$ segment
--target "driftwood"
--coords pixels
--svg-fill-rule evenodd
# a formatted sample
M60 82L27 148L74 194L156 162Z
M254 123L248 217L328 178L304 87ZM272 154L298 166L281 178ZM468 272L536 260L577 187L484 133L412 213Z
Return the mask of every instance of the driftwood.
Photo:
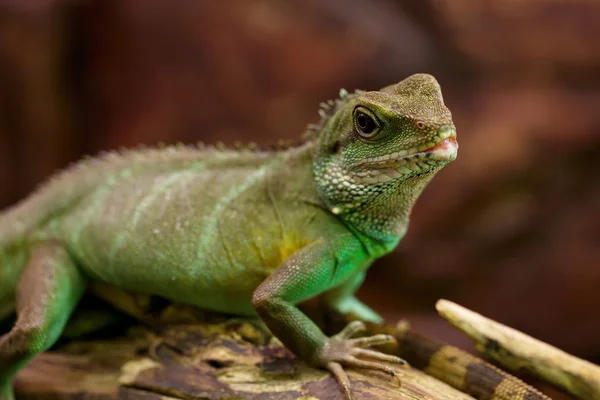
M298 360L273 337L257 318L230 318L204 313L187 306L160 304L165 307L157 312L154 302L149 297L113 293L112 299L144 325L131 327L126 334L117 339L75 340L37 357L17 376L15 388L19 399L297 399L344 399L336 381L325 371L313 368ZM402 383L400 387L386 375L370 371L348 370L355 399L407 399L446 400L477 399L513 400L516 393L529 395L518 398L550 399L525 383L473 356L447 345L424 337L409 329L407 324L379 326L370 324L367 334L386 333L396 337L399 346L388 346L380 350L405 357L415 368L395 366ZM329 335L338 331L352 318L323 312L322 308L309 305L304 309ZM92 326L114 323L115 319L101 312L88 310L84 315L89 318L74 318L70 333L91 331ZM465 371L476 365L477 375L466 380ZM503 380L504 392L497 390L498 379Z
M151 298L113 294L120 304L145 325L135 325L119 338L71 341L35 358L16 378L15 389L19 399L95 399L278 399L344 399L336 381L328 372L311 367L299 360L268 332L258 318L231 318L201 312L191 307L158 303L165 308L158 310ZM368 334L384 333L394 335L399 345L385 347L380 350L404 357L413 367L390 366L396 369L402 382L400 386L386 375L377 372L348 370L355 399L414 399L435 400L488 399L501 400L550 398L520 380L474 356L440 342L422 336L410 329L406 322L396 326L368 324ZM593 365L447 301L442 300L437 304L438 311L454 325L476 340L480 351L512 370L525 369L583 399L598 399L599 369ZM322 308L309 305L304 309L329 335L336 332L353 318L324 312ZM87 325L75 320L70 333L92 331L91 326L101 326L118 321L108 313L88 310L85 314ZM469 370L478 372L469 376Z
M16 378L16 392L19 399L235 399L344 399L337 383L326 371L313 368L298 360L264 329L257 320L235 319L188 324L175 324L156 329L135 327L126 336L117 340L71 342L57 351L45 353L33 360ZM459 400L473 398L415 369L398 366L398 373L402 381L401 388L387 376L376 372L348 370L356 399L396 399Z
M474 340L478 351L482 352L485 356L494 360L506 368L513 371L526 371L537 377L565 390L583 400L600 400L600 367L589 362L573 356L563 351L506 326L482 316L456 304L445 300L440 300L436 306L439 313L453 325Z

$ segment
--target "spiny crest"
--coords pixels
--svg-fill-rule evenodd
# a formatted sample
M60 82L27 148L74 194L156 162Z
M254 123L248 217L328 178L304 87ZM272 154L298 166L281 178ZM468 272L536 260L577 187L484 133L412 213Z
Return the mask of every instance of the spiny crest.
M340 107L346 101L349 96L359 95L365 92L362 90L357 90L351 95L345 88L340 89L338 98L321 103L318 112L321 119L318 124L309 124L303 138L306 140L311 140L316 138L318 134L329 118L331 118Z
M179 158L183 160L187 158L193 159L198 157L199 151L206 153L252 153L260 151L255 143L249 143L245 145L236 145L235 148L227 148L224 143L219 141L212 145L206 145L202 142L198 142L190 145L179 142L172 145L168 145L163 142L159 142L155 147L149 147L142 144L132 148L123 147L118 150L110 151L102 151L96 156L86 156L82 162L75 163L74 166L78 165L83 167L96 165L104 162L114 163L119 161L136 162L140 162L146 160L152 160L159 163L161 159L166 159Z
M307 130L299 141L286 140L280 140L276 143L263 149L253 142L245 144L239 141L234 142L233 147L227 147L224 143L219 141L212 145L207 145L200 141L193 145L187 145L180 142L173 145L168 145L160 141L154 148L142 144L132 148L122 147L118 150L100 152L97 156L84 155L82 159L69 165L69 166L53 176L50 181L60 180L66 175L78 171L101 167L111 168L127 163L141 163L145 162L160 163L162 159L166 161L176 159L183 161L197 159L199 150L206 153L251 154L269 153L275 151L282 151L292 148L298 147L315 138L326 122L350 96L363 94L364 90L357 90L351 95L347 90L342 88L339 92L339 97L320 104L319 113L321 119L318 124L309 124ZM42 183L42 187L47 185Z
M61 179L65 176L77 171L83 171L91 169L116 168L124 164L139 164L148 163L159 164L163 161L179 161L183 162L194 161L211 154L221 154L225 156L256 157L266 156L275 151L281 151L302 145L304 141L280 140L275 144L264 148L260 147L254 142L244 143L237 141L230 148L220 141L210 145L200 141L195 144L188 145L181 142L170 145L160 142L154 148L142 144L132 148L122 147L118 150L102 151L95 156L85 155L78 161L74 162L49 179L53 181Z

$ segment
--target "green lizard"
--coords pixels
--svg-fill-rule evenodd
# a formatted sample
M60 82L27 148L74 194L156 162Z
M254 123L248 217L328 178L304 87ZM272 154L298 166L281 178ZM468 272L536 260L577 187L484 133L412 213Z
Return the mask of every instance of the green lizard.
M321 293L327 305L338 312L354 314L367 321L381 322L381 317L353 296L373 261L393 250L407 231L411 207L434 174L457 156L456 133L449 110L445 107L438 82L430 75L418 74L378 91L340 92L340 98L322 106L320 124L309 129L308 138L300 145L277 151L217 151L180 146L113 153L83 161L54 177L29 197L0 215L0 319L15 311L18 317L12 330L0 339L0 400L12 399L11 379L26 362L55 343L90 281L130 291L149 293L212 310L242 315L259 315L271 331L298 356L333 373L347 397L351 398L350 383L342 367L374 369L396 376L382 361L402 363L402 359L366 348L394 340L390 335L351 339L363 326L360 322L351 323L338 335L328 338L295 305Z

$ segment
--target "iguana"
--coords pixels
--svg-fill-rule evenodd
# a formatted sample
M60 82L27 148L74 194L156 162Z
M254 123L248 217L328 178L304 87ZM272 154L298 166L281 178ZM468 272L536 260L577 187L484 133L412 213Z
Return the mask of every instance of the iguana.
M328 307L343 313L352 313L367 321L381 322L381 317L353 296L373 261L393 250L407 231L411 209L426 185L439 170L457 156L456 132L449 109L444 105L439 83L429 74L417 74L377 91L341 91L338 99L322 105L320 124L311 127L303 144L276 151L243 151L204 149L184 146L124 151L85 160L61 172L26 199L0 214L0 318L16 311L18 319L10 332L0 338L0 400L12 399L11 379L26 362L55 343L90 281L114 286L124 290L154 294L168 299L226 313L259 316L276 337L303 360L333 372L347 398L351 398L351 387L343 367L374 369L396 376L394 370L382 362L402 363L402 359L367 348L394 340L386 334L351 339L363 326L360 322L351 323L343 331L329 339L295 304L321 294Z

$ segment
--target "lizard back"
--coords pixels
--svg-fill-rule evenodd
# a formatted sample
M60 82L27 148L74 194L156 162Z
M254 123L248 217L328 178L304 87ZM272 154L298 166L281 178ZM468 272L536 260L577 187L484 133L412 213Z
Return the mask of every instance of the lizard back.
M110 261L118 258L119 246L128 240L161 238L164 245L169 239L165 223L174 231L169 236L173 239L180 230L187 230L189 236L193 234L188 226L193 223L185 211L169 220L159 221L172 193L194 189L195 193L178 193L183 203L172 203L179 210L191 210L197 214L213 214L212 230L218 233L224 224L215 225L216 218L223 219L235 212L233 204L227 204L227 198L234 198L245 184L247 190L264 177L271 164L310 163L310 154L303 155L301 162L296 155L310 153L309 144L301 148L292 148L280 151L246 151L203 149L187 146L177 146L108 153L81 161L54 176L24 200L0 214L0 319L13 309L14 289L26 260L24 241L56 238L69 243L70 251L79 255L78 260L95 260L86 254L97 252L86 248L87 243L103 250L99 236L105 238ZM281 248L280 253L292 251L297 246L291 242ZM194 188L190 187L191 179L195 181ZM102 229L106 235L98 234Z

